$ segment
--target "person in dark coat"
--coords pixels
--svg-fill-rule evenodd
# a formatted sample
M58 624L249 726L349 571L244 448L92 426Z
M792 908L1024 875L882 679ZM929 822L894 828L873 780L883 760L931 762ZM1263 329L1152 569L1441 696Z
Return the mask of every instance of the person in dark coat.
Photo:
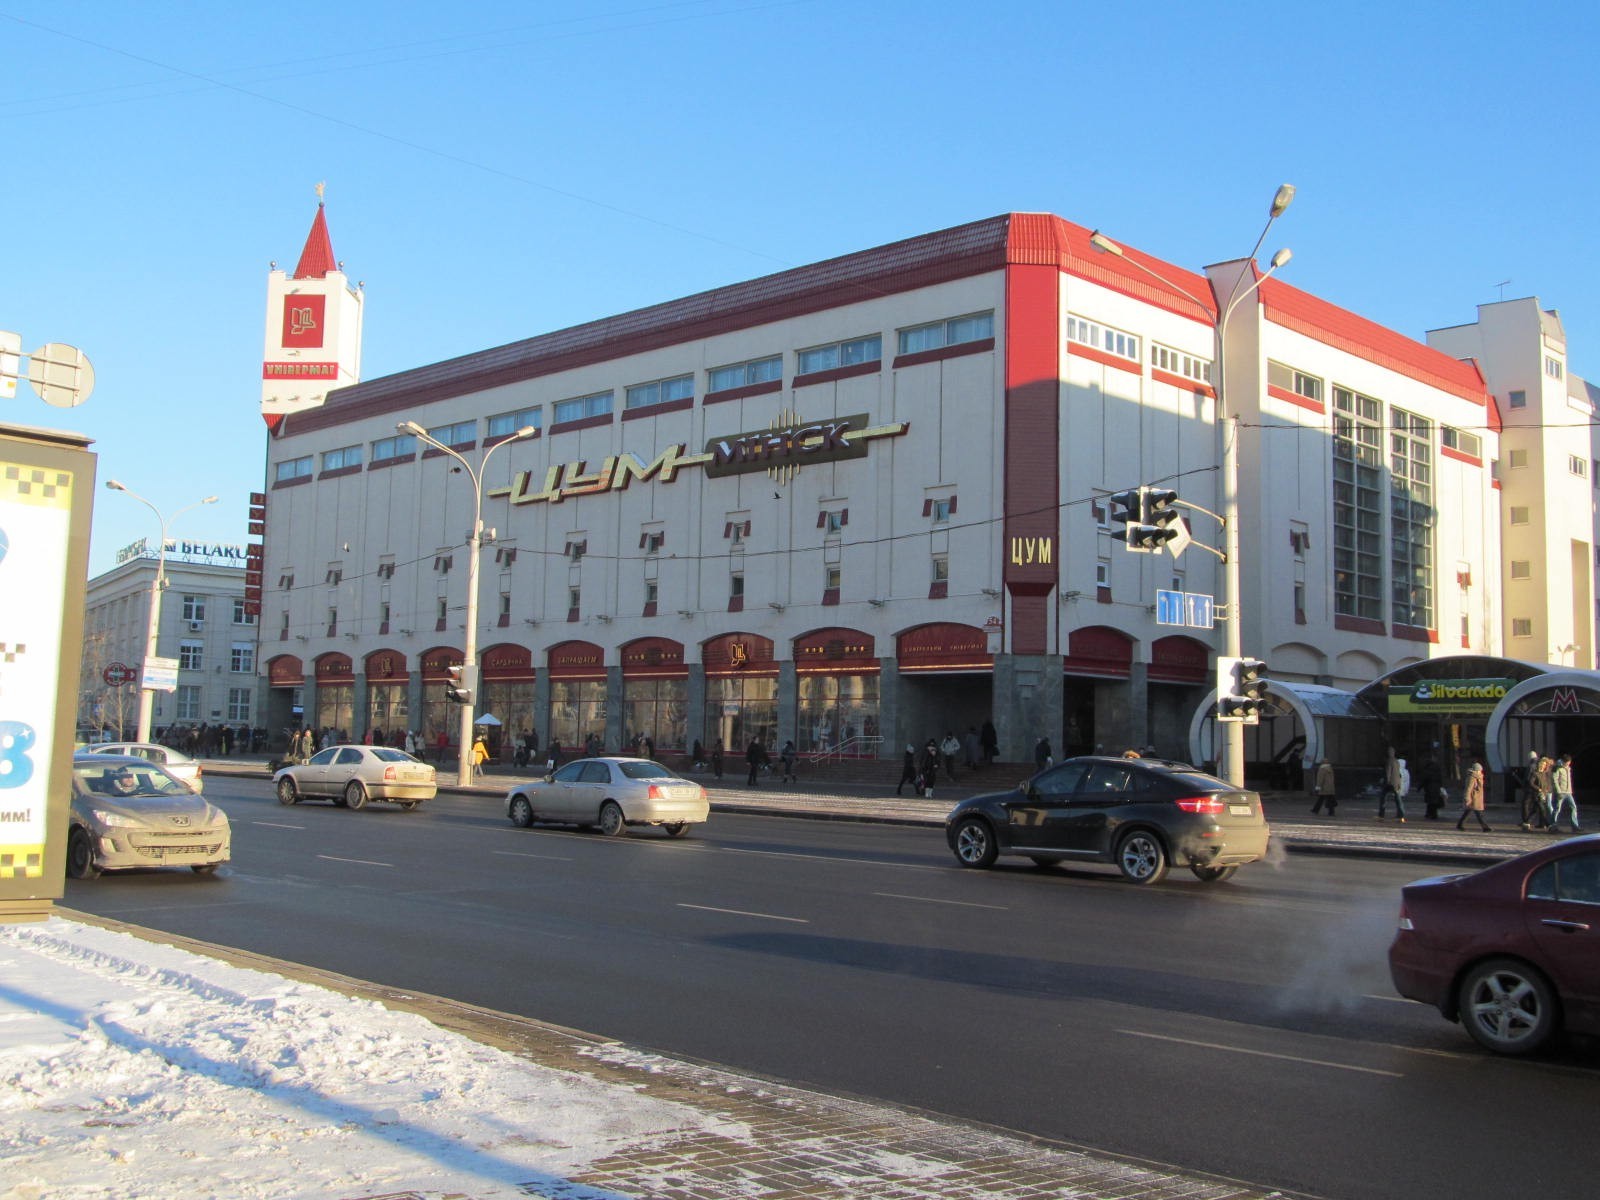
M753 787L758 786L758 773L761 767L768 759L767 753L759 738L752 737L746 752L747 763L749 768L747 782L747 786Z
M796 767L798 752L794 742L790 739L786 741L780 755L783 768L783 782L797 782Z
M1444 802L1442 772L1436 758L1430 757L1422 768L1420 780L1425 806L1425 820L1439 820L1439 812Z
M992 721L986 720L983 724L980 737L981 741L983 761L985 766L991 765L998 756L998 736Z
M901 788L909 782L912 786L915 794L918 790L918 773L914 748L909 742L906 746L903 758L902 775L896 787L896 795L902 795Z
M561 748L558 739L552 736L547 752L546 763L547 769L552 772L561 765Z
M940 754L937 744L933 738L929 738L923 750L919 764L924 795L931 796L932 788L938 776L940 761Z
M711 753L711 764L715 777L719 779L723 778L724 750L723 740L719 738L715 743Z
M1042 737L1037 740L1034 755L1036 769L1041 770L1052 764L1053 755L1051 745L1048 738Z

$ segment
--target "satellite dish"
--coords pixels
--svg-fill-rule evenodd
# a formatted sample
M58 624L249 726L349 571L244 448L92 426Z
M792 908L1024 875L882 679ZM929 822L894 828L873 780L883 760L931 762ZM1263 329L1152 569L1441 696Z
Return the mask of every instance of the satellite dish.
M60 343L49 343L30 354L28 378L36 393L49 405L64 408L76 407L89 397L94 385L94 371L86 355L76 347Z

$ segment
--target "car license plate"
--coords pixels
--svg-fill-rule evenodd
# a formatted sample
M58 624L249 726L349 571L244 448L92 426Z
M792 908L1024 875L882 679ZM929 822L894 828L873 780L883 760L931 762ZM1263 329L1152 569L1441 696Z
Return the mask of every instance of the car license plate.
M1251 815L1252 810L1250 805L1246 804L1229 804L1229 810L1230 814L1236 816L1247 816Z

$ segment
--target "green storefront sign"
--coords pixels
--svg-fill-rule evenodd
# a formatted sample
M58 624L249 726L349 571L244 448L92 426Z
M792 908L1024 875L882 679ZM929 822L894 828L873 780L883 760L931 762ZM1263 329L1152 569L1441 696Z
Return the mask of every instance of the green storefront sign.
M1388 690L1388 710L1390 715L1488 715L1518 682L1507 678L1480 678L1456 680L1424 680L1405 686L1391 686Z

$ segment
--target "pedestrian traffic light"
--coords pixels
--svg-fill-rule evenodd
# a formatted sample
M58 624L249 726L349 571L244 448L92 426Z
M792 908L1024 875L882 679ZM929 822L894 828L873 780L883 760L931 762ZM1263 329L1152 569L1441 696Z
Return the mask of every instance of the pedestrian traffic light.
M1111 508L1109 523L1114 525L1121 524L1123 528L1114 530L1111 535L1113 539L1124 542L1128 551L1147 552L1152 548L1139 542L1139 532L1145 525L1146 494L1148 489L1140 487L1113 494L1109 498Z
M464 685L463 680L463 666L455 665L447 668L449 676L445 684L445 692L447 700L453 703L466 705L472 703L473 697L471 688Z
M1217 662L1217 702L1216 719L1223 721L1235 721L1247 724L1258 724L1265 697L1267 664L1259 660L1243 657L1219 656Z

